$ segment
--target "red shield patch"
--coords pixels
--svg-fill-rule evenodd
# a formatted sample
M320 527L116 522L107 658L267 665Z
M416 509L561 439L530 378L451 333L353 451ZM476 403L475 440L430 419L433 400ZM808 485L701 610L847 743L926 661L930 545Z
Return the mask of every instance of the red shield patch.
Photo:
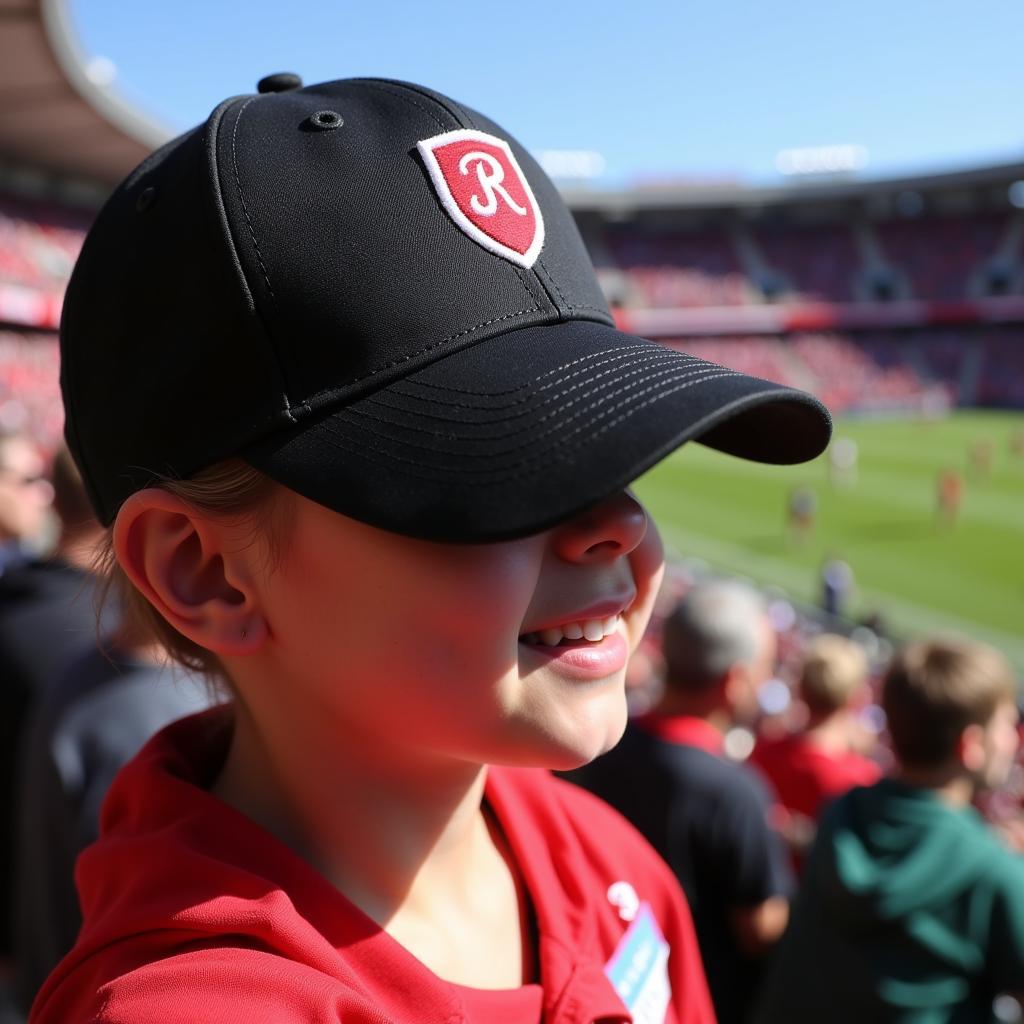
M530 268L540 253L544 239L544 223L536 199L507 142L485 133L461 128L421 141L417 145L442 204L455 222L468 236L488 250L523 267Z

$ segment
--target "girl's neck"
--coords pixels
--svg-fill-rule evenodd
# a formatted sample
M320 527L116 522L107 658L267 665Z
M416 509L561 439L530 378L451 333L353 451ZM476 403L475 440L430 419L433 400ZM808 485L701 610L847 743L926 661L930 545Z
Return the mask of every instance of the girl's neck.
M528 899L517 873L515 862L496 822L484 816L482 805L487 769L470 763L421 757L419 765L410 764L407 746L385 750L322 727L276 721L272 729L261 729L239 701L234 735L224 767L212 788L213 793L258 823L310 863L356 906L441 978L477 988L514 988L531 978L530 941L522 922L529 920ZM289 737L303 735L301 746Z
M238 701L234 734L223 770L211 789L215 794L250 817L307 860L368 915L384 925L399 906L416 899L421 883L430 878L429 891L458 890L465 884L467 869L487 831L481 810L486 770L468 763L401 765L375 742L372 750L357 737L341 737L326 728L318 732L303 724L303 744L292 742L289 728L263 729Z

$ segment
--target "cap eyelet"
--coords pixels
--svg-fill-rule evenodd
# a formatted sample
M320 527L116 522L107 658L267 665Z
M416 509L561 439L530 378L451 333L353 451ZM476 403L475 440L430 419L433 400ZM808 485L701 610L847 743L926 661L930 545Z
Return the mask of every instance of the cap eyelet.
M143 213L150 209L156 201L157 197L157 190L151 186L144 189L139 195L136 202L136 209L138 213Z
M313 114L307 119L307 123L311 128L319 130L332 130L341 127L344 123L343 118L337 112L329 110L322 110Z

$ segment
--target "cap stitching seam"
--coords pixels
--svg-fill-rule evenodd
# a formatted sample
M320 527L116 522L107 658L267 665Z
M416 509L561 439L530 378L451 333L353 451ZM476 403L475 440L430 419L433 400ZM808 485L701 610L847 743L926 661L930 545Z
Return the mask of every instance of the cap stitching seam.
M447 403L449 408L456 408L496 412L528 404L530 399L526 397L500 405L490 405L474 404L456 401ZM558 397L597 381L616 371L614 367L590 376L544 399L542 403L535 403L532 408L538 408ZM403 411L415 416L453 423L467 423L431 413L402 409L399 405L383 402L379 394L369 397L368 402L385 408ZM624 381L631 376L648 371L650 367L658 362L671 361L672 366L667 369L681 369L680 362L667 356L645 360L645 364L618 378ZM418 396L402 394L401 397L428 402L432 399L422 399ZM566 377L557 383L567 383L584 370ZM553 383L537 388L537 394L557 385ZM708 367L708 363L694 368L690 363L690 368L697 372ZM498 417L487 421L488 423L501 422ZM612 361L607 360L594 366L600 366Z
M509 465L510 469L520 468L553 456L563 460L582 445L597 438L648 406L673 394L712 379L731 376L744 376L735 370L724 373L709 375L698 380L688 381L651 397L643 402L633 406L579 442L570 446L569 439L588 429L593 423L629 403L624 401L602 412L577 428L556 444ZM329 436L324 439L336 447L369 461L368 450L388 460L410 466L423 467L420 460L404 459L387 450L365 442L357 448L353 442L345 443L347 439ZM460 484L459 476L476 478L466 483L480 485L479 475L495 467L482 467L478 469L468 467L432 466L433 474L428 475L405 470L407 476L436 482L438 473L447 473L456 478L447 482ZM502 483L516 480L528 476L526 472L501 476L497 482ZM479 457L493 461L493 453L480 453ZM522 450L526 444L510 451Z
M605 319L609 319L610 315L607 309L588 304L581 304L571 305L572 304L566 306L570 311L583 310L588 310L602 314Z
M710 375L696 380L688 381L656 394L642 402L631 406L629 398L609 407L578 426L553 445L511 463L506 468L519 468L546 458L562 449L568 452L575 450L590 440L598 437L647 406L670 395L709 380L727 376L743 376L735 371L729 373ZM494 452L480 453L464 453L467 457L487 460L491 465L478 467L460 466L435 466L424 467L422 460L404 459L386 450L364 442L363 446L390 460L457 476L475 476L500 469L493 465L495 458ZM625 412L578 442L571 444L571 440L584 431L589 431L591 426L625 406ZM502 455L509 455L520 452L529 447L529 442L506 450ZM408 446L437 453L437 449L412 444ZM647 392L639 392L632 398L637 398ZM432 477L420 477L428 480Z
M555 367L514 388L485 393L491 396L509 395L533 387L543 380L556 374L561 374L570 368L612 353L619 359L629 358L629 353L644 349L648 350L652 356L660 356L664 353L672 353L681 359L704 363L708 365L716 365L689 355L661 346L655 348L649 343L639 343L593 352ZM480 395L480 391L472 391L432 382L408 379L400 383L468 395ZM613 360L606 359L595 365L602 365ZM542 389L552 385L541 385Z
M433 343L413 352L405 354L384 364L379 365L361 376L349 379L337 388L312 396L303 404L309 409L308 402L312 399L336 393L414 358L424 354L483 328L505 320L538 311L540 307L535 305L526 309L513 312L485 321L474 326Z
M527 294L533 301L537 302L537 297L531 289L526 279L526 270L515 264L510 261L505 262L509 262L520 281L521 284ZM546 298L550 301L550 297L541 283L541 290ZM503 259L505 258L492 253L497 259Z
M443 122L427 108L409 97L410 92L429 100L436 105L458 125L460 121L460 116L448 106L440 101L439 97L416 87L412 82L402 82L395 79L362 78L352 80L362 83L376 89L382 89L401 99L406 99L426 114L438 126L447 130Z
M232 171L239 200L256 254L258 263L272 302L276 305L276 295L273 288L264 262L245 200L241 184L237 158L237 130L247 108L257 97L253 96L246 100L239 109L233 123L231 143ZM288 374L282 364L282 356L273 343L267 324L263 322L264 332L269 342L280 379L283 410L289 421L296 422L288 390ZM252 295L241 264L241 256L232 240L239 272L249 292L254 312L258 320L263 321L256 302L256 296ZM230 233L230 222L225 201L222 196L220 200Z
M546 262L539 256L536 263L543 269L546 277L556 291L566 311L571 313L580 310L586 310L602 314L604 318L609 318L608 310L588 304L575 304L569 303L564 294L557 281L547 266Z
M239 111L234 124L232 134L232 168L238 194L247 226L249 230L260 268L272 300L276 305L276 297L268 275L245 201L239 175L236 149L237 129L246 109L253 101L254 96L245 102Z
M438 344L443 344L457 339L465 335L473 332L485 326L517 316L524 315L528 313L538 311L540 307L536 305L527 309L514 312L486 321L475 326L448 337Z
M677 367L667 367L646 376L638 381L624 382L623 386L609 392L561 423L556 425L552 430L535 434L534 439L545 436L582 415L588 410L592 410L645 383L651 384L637 393L646 394L662 384L689 379L701 373L705 367L691 368L685 373L680 373L656 384L652 382L669 374ZM617 381L608 381L580 395L550 409L534 421L537 425L544 423L562 411L614 385ZM438 431L415 427L409 424L397 424L393 421L353 407L348 410L351 414L391 426L398 426L402 429L437 437ZM456 421L448 421L452 428L459 426L466 426L482 428L519 418L514 415L481 423L468 423ZM572 392L595 382L599 378L591 378L551 397L549 403L566 396ZM489 442L502 440L523 433L515 430L499 434L492 434L483 439ZM643 370L637 369L632 376L640 374ZM703 378L714 377L714 373ZM491 457L494 453L487 453L487 457ZM458 440L458 434L451 439ZM427 450L437 451L436 447Z
M448 126L433 112L423 105L414 100L398 87L391 87L380 82L364 79L363 82L366 86L383 91L404 101L422 111L443 130L449 130ZM457 122L458 118L452 115L452 120Z
M562 304L567 311L571 311L572 307L566 299L564 294L558 283L551 273L542 257L538 254L537 263L544 271L545 275L557 293Z
M381 87L390 86L396 93L404 96L406 92L410 92L434 104L451 117L456 123L465 122L465 126L473 128L477 126L464 108L449 97L444 97L430 90L419 87L413 83L389 79L356 79L366 84Z

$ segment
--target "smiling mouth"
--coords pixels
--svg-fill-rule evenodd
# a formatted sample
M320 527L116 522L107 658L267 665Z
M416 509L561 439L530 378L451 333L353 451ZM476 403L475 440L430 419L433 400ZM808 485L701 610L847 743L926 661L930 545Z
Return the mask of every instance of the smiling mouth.
M552 627L525 634L519 638L520 642L530 646L546 646L550 647L581 646L599 643L608 636L616 632L621 618L617 614L605 618L583 620Z

